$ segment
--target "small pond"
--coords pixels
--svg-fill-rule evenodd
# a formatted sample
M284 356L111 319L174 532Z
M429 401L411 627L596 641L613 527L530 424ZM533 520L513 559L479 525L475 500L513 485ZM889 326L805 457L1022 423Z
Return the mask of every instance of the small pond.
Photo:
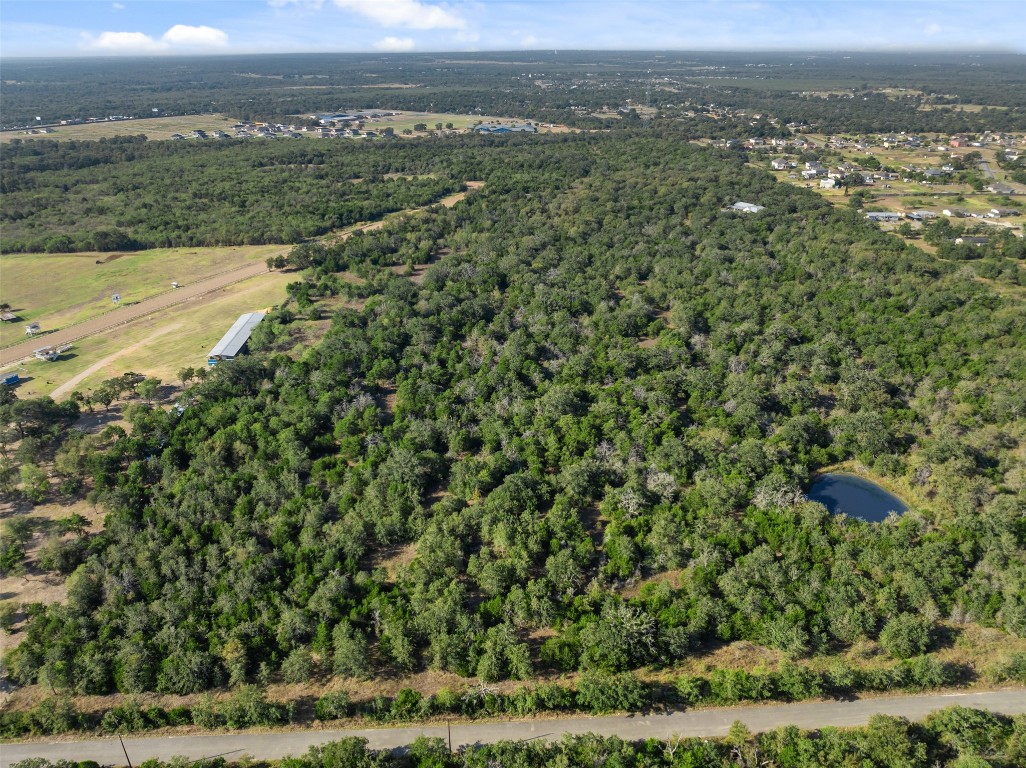
M807 494L809 499L824 505L833 514L843 513L869 522L882 522L892 511L901 515L909 508L898 498L874 483L858 476L840 472L822 474L815 478Z

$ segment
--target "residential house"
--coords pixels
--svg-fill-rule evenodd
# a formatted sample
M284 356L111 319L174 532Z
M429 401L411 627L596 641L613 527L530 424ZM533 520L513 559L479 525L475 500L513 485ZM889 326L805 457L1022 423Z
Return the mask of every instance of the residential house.
M766 209L765 207L751 203L739 201L731 205L730 209L735 211L747 213L756 213Z
M1012 195L1016 194L1016 190L1006 184L998 182L994 182L984 188L989 191L995 194L1006 195Z

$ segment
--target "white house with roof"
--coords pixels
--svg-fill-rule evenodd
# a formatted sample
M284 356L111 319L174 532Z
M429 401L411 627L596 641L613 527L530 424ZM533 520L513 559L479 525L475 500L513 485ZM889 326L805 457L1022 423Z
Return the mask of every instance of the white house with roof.
M755 204L741 201L739 201L730 206L730 210L732 210L747 213L757 213L766 209L764 208L766 207Z

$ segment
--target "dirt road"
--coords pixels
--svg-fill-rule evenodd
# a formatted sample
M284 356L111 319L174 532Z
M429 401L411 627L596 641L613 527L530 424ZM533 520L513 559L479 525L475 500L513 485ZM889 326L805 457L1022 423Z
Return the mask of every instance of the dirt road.
M69 343L116 327L221 289L227 286L268 272L265 262L246 264L237 269L224 272L140 302L119 308L101 316L46 334L37 335L19 343L0 350L0 368L32 356L35 349Z
M162 327L141 341L119 350L115 353L100 360L55 389L49 395L56 400L67 394L71 393L78 384L94 373L102 369L124 355L131 354L157 338L182 327L179 322L174 324Z
M934 711L956 705L989 710L1010 715L1026 713L1026 691L1018 688L994 691L884 697L861 700L762 705L649 715L643 714L600 717L581 717L453 725L451 731L452 747L506 740L560 739L563 735L592 733L629 739L714 736L724 736L733 722L739 720L756 733L792 724L804 730L830 726L851 727L865 724L875 714L888 714L919 720ZM166 737L125 738L125 748L134 765L151 758L166 760L179 755L191 760L220 755L233 762L246 754L261 761L306 753L310 746L353 736L366 738L370 748L383 749L407 745L421 735L446 739L449 735L445 725L349 730L307 730ZM72 761L94 760L104 765L125 765L125 756L116 737L85 741L23 743L5 744L0 755L0 768L30 757Z

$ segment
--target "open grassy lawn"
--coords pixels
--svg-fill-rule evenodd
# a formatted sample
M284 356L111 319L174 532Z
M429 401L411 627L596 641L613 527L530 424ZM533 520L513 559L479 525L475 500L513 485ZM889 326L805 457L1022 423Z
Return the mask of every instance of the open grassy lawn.
M993 105L971 104L943 105L924 104L919 107L919 111L953 110L955 112L978 113L985 109L1005 111L1009 108L1006 106Z
M0 301L9 303L23 320L41 322L47 331L97 316L112 308L111 295L119 293L124 304L133 303L169 290L172 280L185 285L206 277L255 261L262 261L272 253L279 253L286 245L157 249L120 254L9 254L0 256ZM23 323L0 326L0 345L18 340L23 336Z
M23 131L7 131L0 133L0 142L6 142L15 139L61 139L96 140L107 137L144 134L151 140L169 139L175 133L186 135L193 130L202 130L206 131L223 130L227 132L236 121L220 114L211 114L154 118L96 123L53 127L50 134L29 134Z
M156 377L169 384L179 384L177 372L188 366L206 365L206 354L242 313L264 309L279 303L285 298L285 285L298 279L294 273L271 272L228 286L221 290L173 307L164 312L148 316L104 334L95 335L77 342L69 354L52 363L32 359L18 369L24 380L17 393L22 398L56 393L57 399L63 399L76 389L85 392L93 389L105 379L132 371Z

